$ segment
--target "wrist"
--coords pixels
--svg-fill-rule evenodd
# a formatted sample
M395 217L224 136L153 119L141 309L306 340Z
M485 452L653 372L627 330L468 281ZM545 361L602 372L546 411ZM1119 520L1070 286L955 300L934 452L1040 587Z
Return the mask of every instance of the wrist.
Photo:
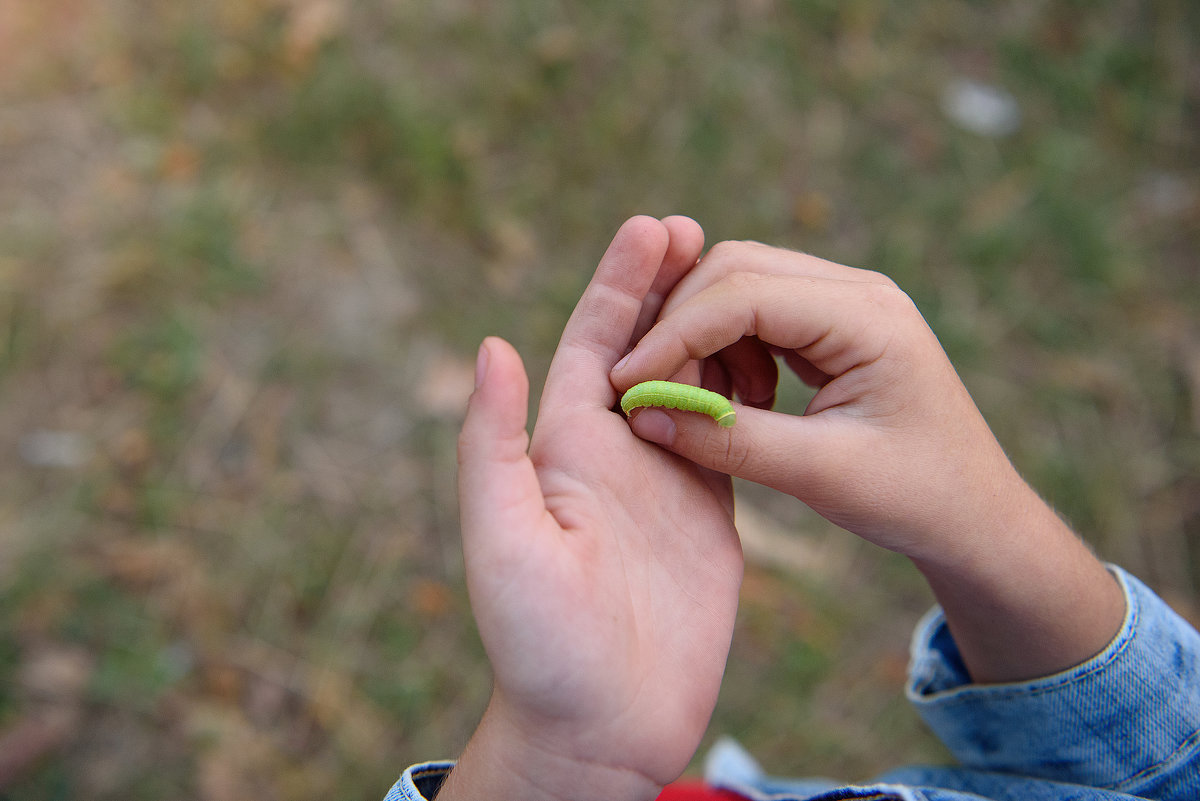
M494 699L457 763L446 779L437 797L438 801L471 801L496 798L520 798L525 801L651 801L657 797L663 785L633 770L605 763L570 747L564 740L542 732L527 732L503 711L503 706Z
M980 683L1019 681L1045 676L1074 666L1101 651L1120 627L1125 611L1124 597L1115 578L1068 526L1030 487L1018 479L1020 483L1005 489L1002 500L989 515L981 516L972 530L962 536L962 545L934 558L912 559L926 578L946 616L947 624L973 680Z
M950 511L930 522L927 531L917 539L918 545L908 556L932 583L944 575L959 583L966 580L990 583L1019 568L1021 562L1032 558L1048 543L1075 536L1058 516L1017 473L1010 465L1004 463L969 480L970 489L962 485L945 498L943 506Z

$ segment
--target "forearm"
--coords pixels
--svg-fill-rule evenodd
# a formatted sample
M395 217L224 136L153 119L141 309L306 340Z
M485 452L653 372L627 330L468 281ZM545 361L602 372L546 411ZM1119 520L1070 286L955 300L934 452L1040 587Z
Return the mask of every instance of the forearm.
M1121 627L1126 601L1116 581L1104 565L1070 529L1025 483L1013 474L986 502L978 504L979 518L973 530L961 532L961 546L940 556L913 560L925 576L945 614L947 624L973 681L980 683L1014 682L1049 675L1081 663L1103 649Z
M1200 774L1200 634L1141 582L1118 567L1111 568L1128 606L1115 637L1094 657L1052 675L1014 684L977 685L965 674L957 644L947 633L940 609L925 617L915 634L907 695L922 717L962 765L993 775L1028 776L1169 801L1193 801ZM888 775L890 780L907 781L902 772Z

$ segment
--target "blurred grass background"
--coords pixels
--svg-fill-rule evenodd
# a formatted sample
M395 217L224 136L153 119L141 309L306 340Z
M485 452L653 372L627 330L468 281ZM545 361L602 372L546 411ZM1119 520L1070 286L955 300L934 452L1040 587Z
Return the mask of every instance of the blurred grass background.
M693 215L714 241L748 237L887 272L916 298L1017 465L1103 555L1137 572L1194 621L1200 606L1200 10L1192 2L912 2L747 0L589 4L542 0L340 1L0 0L0 627L0 793L5 798L379 798L407 763L457 754L485 703L490 681L463 591L455 505L453 446L480 338L496 332L520 347L538 387L562 324L614 229L631 213ZM774 772L863 778L902 761L944 758L900 698L909 629L930 599L908 565L829 527L793 502L743 486L740 523L750 564L727 682L710 733L736 735ZM999 129L981 128L946 105L964 80L1014 103ZM781 402L797 409L804 395L790 383Z

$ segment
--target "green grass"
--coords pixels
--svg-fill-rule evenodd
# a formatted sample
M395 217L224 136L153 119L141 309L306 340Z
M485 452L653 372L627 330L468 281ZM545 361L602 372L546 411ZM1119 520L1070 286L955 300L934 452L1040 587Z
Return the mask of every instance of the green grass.
M329 3L218 0L200 7L125 1L55 26L55 1L20 12L30 46L0 57L4 165L0 176L0 440L12 452L31 429L75 431L88 443L87 460L68 470L0 463L0 724L34 714L21 672L39 645L80 644L95 662L79 733L4 792L13 799L223 796L379 798L407 762L457 753L488 697L488 670L469 617L457 540L453 447L463 393L427 398L416 387L439 368L468 369L481 337L500 333L522 350L536 394L563 323L615 228L632 213L693 215L710 241L753 238L888 273L914 296L1015 462L1102 554L1145 577L1188 614L1200 617L1200 377L1200 274L1200 160L1195 140L1200 14L1184 1L1156 5L786 2L591 5L512 0L476 12L460 4ZM815 567L752 563L726 685L709 735L738 735L774 770L866 777L904 760L944 758L898 695L908 630L929 599L906 563L851 541L780 497L747 492L746 502L829 558ZM1013 136L993 140L955 128L940 109L941 91L956 76L997 84L1018 99L1023 121ZM788 380L779 400L798 411L810 393ZM113 730L128 749L98 751Z

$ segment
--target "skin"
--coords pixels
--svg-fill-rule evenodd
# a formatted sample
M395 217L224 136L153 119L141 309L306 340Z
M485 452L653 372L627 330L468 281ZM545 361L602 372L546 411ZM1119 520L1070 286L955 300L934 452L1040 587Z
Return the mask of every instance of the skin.
M618 388L716 356L735 386L747 387L751 396L768 397L776 375L760 367L764 358L722 358L735 342L779 356L807 383L820 388L801 417L746 407L735 430L714 429L660 409L646 410L633 421L634 432L708 467L762 483L792 495L834 522L879 545L907 555L924 574L942 606L970 673L978 683L1031 679L1073 666L1100 651L1120 626L1124 612L1123 596L1107 569L1019 476L988 428L938 342L909 298L885 276L754 243L721 243L681 280L663 308L662 318L612 373Z
M438 798L652 798L684 769L697 747L716 700L732 630L742 573L740 545L732 521L730 480L633 436L625 419L611 410L618 397L608 371L658 315L663 299L698 258L704 238L691 220L633 218L618 231L564 331L547 377L532 441L525 434L528 383L518 354L504 341L489 337L480 348L476 383L459 441L460 501L468 585L479 630L494 671L494 689L486 714Z
M528 383L518 355L507 343L491 337L480 347L477 380L459 442L460 502L468 584L480 633L495 672L494 696L438 799L651 799L684 769L700 741L715 702L731 636L742 570L728 475L737 475L787 492L861 537L909 556L930 581L975 681L1027 679L1072 666L1101 650L1120 626L1124 610L1120 589L1099 561L1016 474L912 302L884 276L761 245L723 242L699 260L704 236L691 220L633 218L617 233L563 333L547 381L531 441L524 430ZM665 376L742 398L736 427L725 429L690 413L647 407L626 421L611 410L621 392L641 381ZM776 357L819 390L803 416L769 412L777 376Z

